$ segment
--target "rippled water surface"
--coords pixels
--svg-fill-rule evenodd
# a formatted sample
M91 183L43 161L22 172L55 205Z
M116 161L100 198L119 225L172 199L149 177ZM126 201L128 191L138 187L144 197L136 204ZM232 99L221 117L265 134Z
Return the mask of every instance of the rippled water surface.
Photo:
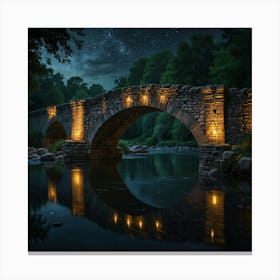
M94 161L77 164L57 164L29 166L29 251L35 251L251 251L251 182L230 179L218 182L203 181L198 175L198 152L185 152L183 153L151 153L143 155L126 157L120 161Z

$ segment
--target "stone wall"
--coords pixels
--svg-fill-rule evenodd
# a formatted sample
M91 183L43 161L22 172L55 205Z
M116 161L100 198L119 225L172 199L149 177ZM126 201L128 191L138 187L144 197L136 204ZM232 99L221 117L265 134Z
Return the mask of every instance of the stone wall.
M74 101L69 104L59 105L29 113L29 127L41 130L44 136L52 123L56 121L61 123L67 135L67 139L72 141L65 143L64 150L74 159L80 152L83 159L88 152L93 159L106 158L117 158L121 157L120 151L116 148L118 141L129 125L143 115L155 111L163 111L177 118L191 131L201 148L200 155L201 160L200 171L207 172L214 168L218 160L222 159L222 152L230 147L223 143L236 144L244 131L252 131L252 95L250 89L230 89L226 92L223 85L211 85L194 87L189 85L153 85L137 86L120 89L92 98Z
M230 88L225 94L225 128L226 126L225 135L225 142L232 144L237 144L240 138L245 131L252 132L252 94L251 89L244 88L242 90L234 88Z
M200 175L205 176L209 176L210 169L211 170L216 169L220 171L221 169L223 155L224 151L230 150L231 149L231 145L230 144L216 145L207 144L205 145L201 145L200 147L199 162L199 171Z

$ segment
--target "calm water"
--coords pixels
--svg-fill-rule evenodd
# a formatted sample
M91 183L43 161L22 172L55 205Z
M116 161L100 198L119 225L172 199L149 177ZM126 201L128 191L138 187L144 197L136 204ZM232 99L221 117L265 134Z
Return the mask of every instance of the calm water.
M62 164L38 166L29 166L29 251L36 251L251 251L251 183L244 181L205 182L198 175L198 152L189 152L187 153L153 153L145 155L127 157L120 161L96 161L80 164Z

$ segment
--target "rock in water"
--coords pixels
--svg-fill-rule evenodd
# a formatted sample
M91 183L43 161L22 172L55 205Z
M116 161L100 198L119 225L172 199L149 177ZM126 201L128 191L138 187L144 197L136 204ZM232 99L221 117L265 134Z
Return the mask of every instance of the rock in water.
M239 160L239 164L240 172L248 173L251 172L251 158L249 157L243 157Z
M55 161L55 157L53 153L46 153L41 156L41 161Z
M45 148L38 148L37 152L40 156L41 155L48 153L48 150Z

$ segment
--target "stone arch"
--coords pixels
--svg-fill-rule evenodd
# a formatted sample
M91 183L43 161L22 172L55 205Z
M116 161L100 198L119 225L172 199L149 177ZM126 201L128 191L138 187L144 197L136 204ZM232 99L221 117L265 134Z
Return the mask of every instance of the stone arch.
M157 111L167 113L175 117L180 120L193 135L198 144L199 145L204 144L205 136L199 123L186 113L180 110L164 110L163 108L159 108L155 106L133 106L135 107L125 108L116 112L112 112L106 115L105 119L96 124L88 139L91 146L90 153L90 157L93 159L112 159L121 158L122 152L117 148L117 144L122 135L131 124L145 114Z
M64 140L67 139L67 135L64 127L62 123L56 120L50 122L46 130L45 135L43 141L43 146L48 146L46 145L52 144L60 140Z

